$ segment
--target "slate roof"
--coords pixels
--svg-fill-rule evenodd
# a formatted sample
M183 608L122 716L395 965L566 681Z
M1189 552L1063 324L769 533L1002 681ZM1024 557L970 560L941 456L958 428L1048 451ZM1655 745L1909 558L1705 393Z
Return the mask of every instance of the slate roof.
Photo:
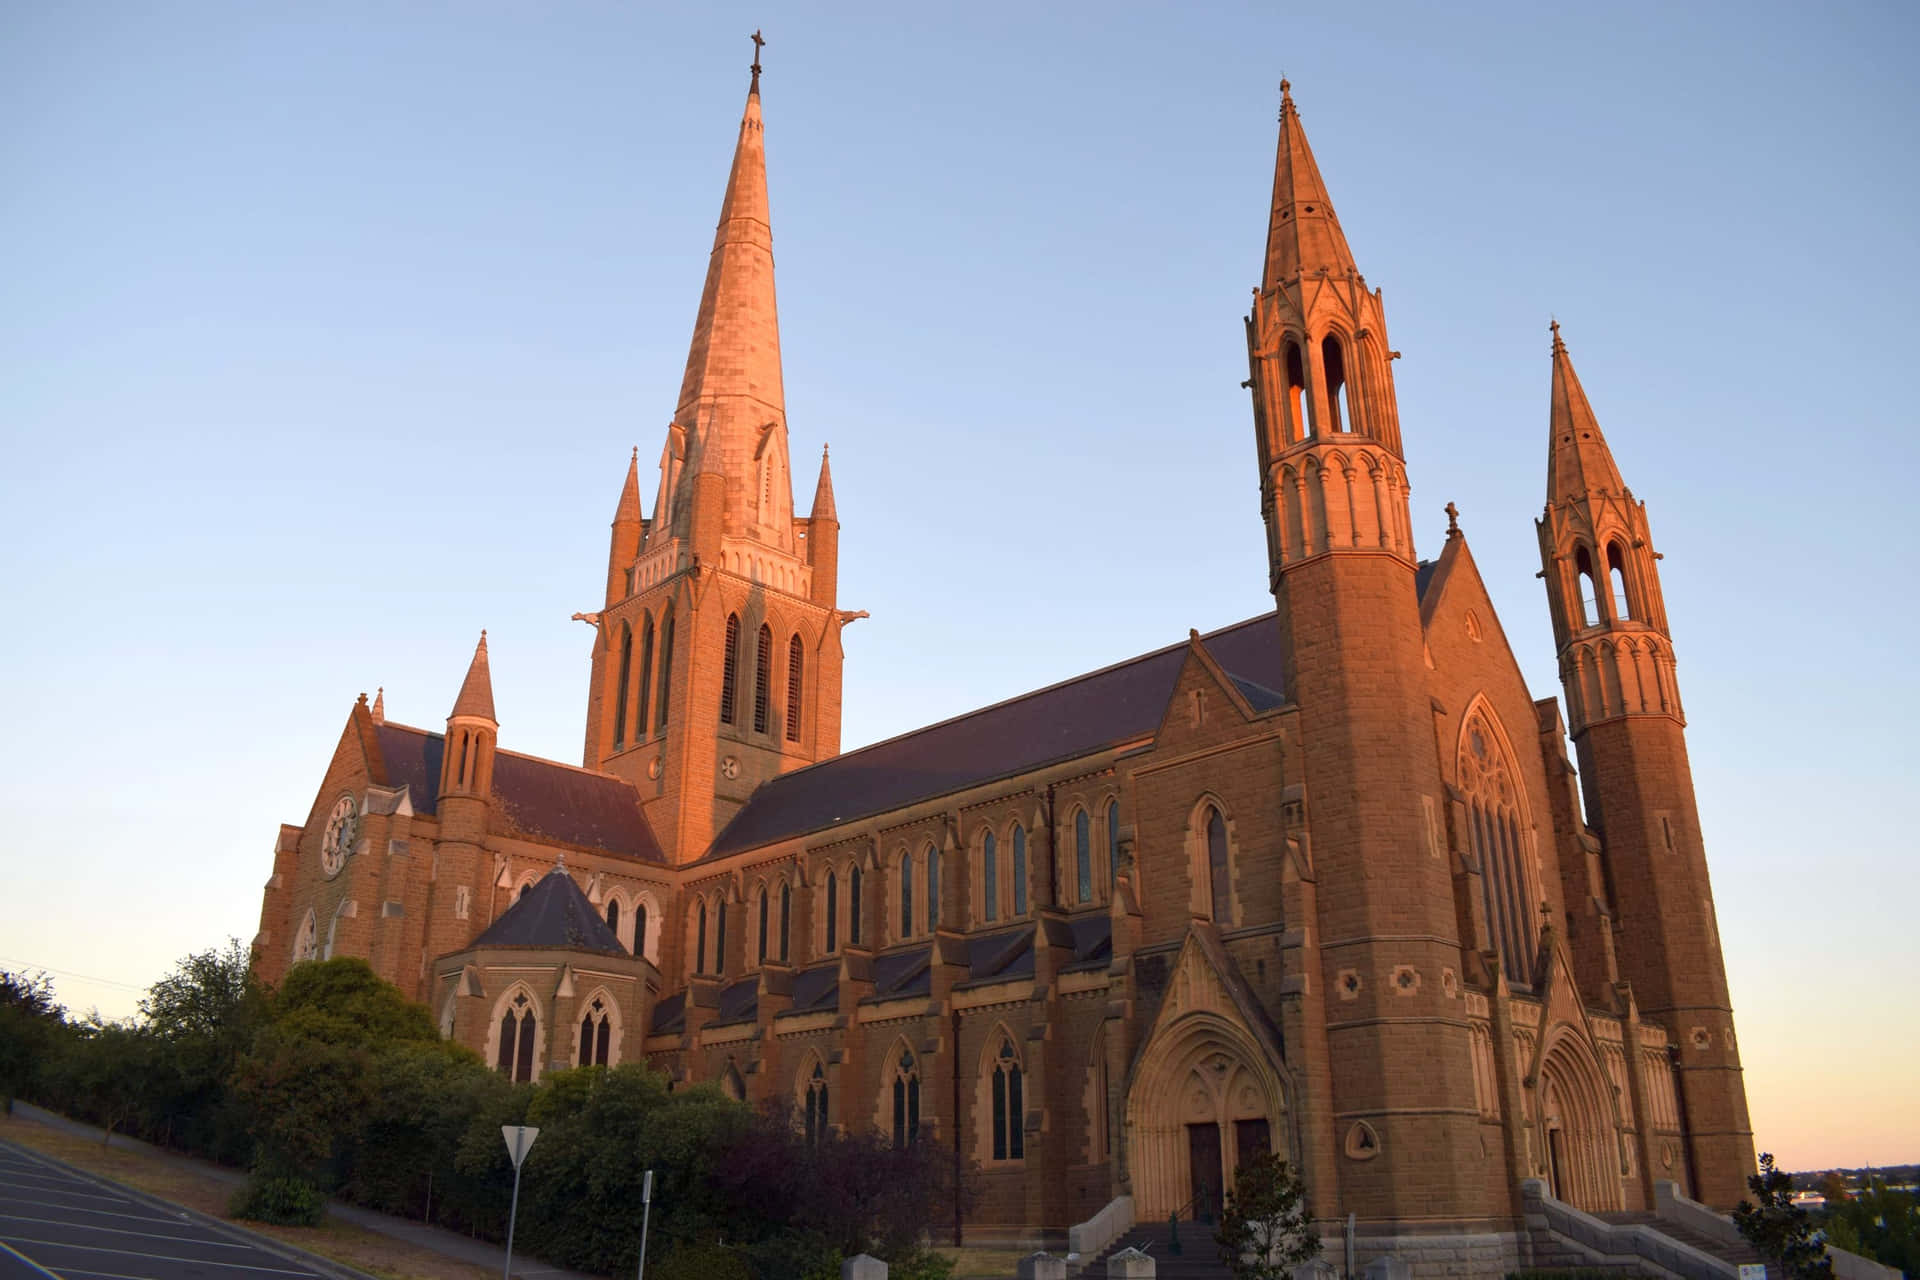
M831 961L799 972L795 975L790 1012L797 1013L838 1009L838 979L840 966L838 961Z
M676 1033L684 1029L686 994L684 990L659 999L654 1006L649 1034L667 1034Z
M558 866L526 889L469 947L558 947L599 953L628 954L617 936L608 926L568 873Z
M716 839L706 858L715 858L876 814L1088 753L1155 731L1187 655L1186 641L776 778L762 785ZM1200 641L1258 711L1285 704L1279 635L1270 612L1205 635Z
M491 790L499 812L515 832L526 836L663 865L667 861L643 814L637 793L626 780L504 750L496 752ZM384 760L389 786L408 785L415 813L434 815L444 747L443 735L391 722L376 725L376 742Z
M755 1020L757 1013L759 980L756 975L738 980L721 991L717 1003L715 1023L729 1023Z

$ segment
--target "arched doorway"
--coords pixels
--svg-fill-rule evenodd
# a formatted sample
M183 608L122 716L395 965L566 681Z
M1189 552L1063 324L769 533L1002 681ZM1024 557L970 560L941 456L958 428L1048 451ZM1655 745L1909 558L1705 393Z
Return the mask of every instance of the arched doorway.
M1259 1151L1271 1150L1287 1157L1290 1148L1283 1088L1266 1055L1241 1025L1213 1011L1192 1011L1161 1030L1139 1061L1129 1088L1126 1110L1127 1156L1138 1219L1162 1219L1175 1210L1185 1217L1215 1214L1239 1164Z
M1579 1038L1569 1032L1558 1037L1543 1060L1540 1078L1540 1133L1542 1137L1541 1162L1552 1196L1585 1211L1602 1212L1620 1209L1623 1203L1617 1152L1617 1132L1607 1086L1589 1049Z

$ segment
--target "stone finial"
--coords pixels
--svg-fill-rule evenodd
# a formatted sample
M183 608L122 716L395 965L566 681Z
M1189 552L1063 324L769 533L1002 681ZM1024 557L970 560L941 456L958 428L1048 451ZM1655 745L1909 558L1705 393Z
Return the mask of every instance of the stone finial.
M1144 1277L1155 1277L1157 1273L1157 1263L1153 1257L1135 1247L1129 1247L1110 1256L1107 1261L1106 1274L1109 1279L1137 1280Z
M863 1253L843 1261L840 1270L841 1280L886 1280L888 1273L888 1265L883 1261Z
M1020 1259L1017 1265L1017 1280L1066 1280L1067 1266L1065 1258L1054 1256L1044 1252L1038 1252Z

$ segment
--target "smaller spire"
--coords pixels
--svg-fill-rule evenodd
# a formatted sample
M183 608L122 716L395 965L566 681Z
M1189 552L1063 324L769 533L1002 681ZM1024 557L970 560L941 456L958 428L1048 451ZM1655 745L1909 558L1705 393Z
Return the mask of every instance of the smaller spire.
M811 512L811 516L814 520L827 519L837 520L830 468L828 447L823 446L822 460Z
M1550 446L1547 502L1579 501L1592 493L1621 494L1626 487L1575 371L1556 319L1549 325L1553 335L1550 404Z
M370 712L372 720L377 724L384 723L385 718L384 703L384 689L382 685L377 690Z
M636 446L633 451L616 511L615 524L628 523L638 524L642 518L639 490L638 451Z
M483 629L471 663L456 700L450 718L471 717L497 723L491 686L486 633Z

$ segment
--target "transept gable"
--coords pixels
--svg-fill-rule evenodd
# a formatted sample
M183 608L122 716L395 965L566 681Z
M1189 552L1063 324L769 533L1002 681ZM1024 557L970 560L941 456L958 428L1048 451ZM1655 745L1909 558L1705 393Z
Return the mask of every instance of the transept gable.
M309 812L308 819L301 830L318 830L342 790L351 791L358 799L368 785L389 786L388 770L379 740L379 726L373 721L366 697L362 693L350 713Z
M1211 739L1219 732L1218 714L1232 715L1231 725L1247 724L1285 705L1285 698L1273 688L1226 670L1196 630L1190 631L1183 662L1164 706L1154 736L1154 746L1164 747Z
M1276 1074L1285 1071L1285 1054L1281 1032L1253 994L1209 923L1192 922L1168 974L1165 990L1148 1033L1142 1037L1133 1066L1135 1072L1159 1042L1178 1036L1181 1024L1200 1017L1224 1020L1239 1030L1261 1051Z

